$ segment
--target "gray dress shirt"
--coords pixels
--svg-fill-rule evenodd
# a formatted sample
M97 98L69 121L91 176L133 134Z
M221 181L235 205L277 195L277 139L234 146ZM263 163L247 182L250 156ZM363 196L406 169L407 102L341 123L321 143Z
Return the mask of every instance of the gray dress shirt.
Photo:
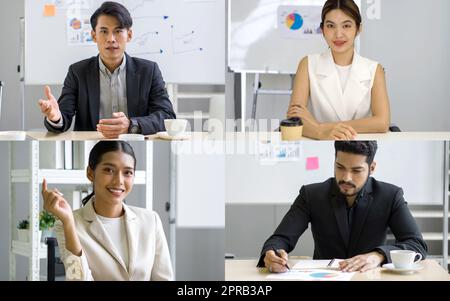
M106 67L99 55L100 100L100 108L99 119L108 119L112 118L112 113L117 112L123 112L128 117L126 82L126 56L124 55L121 65L112 72ZM62 128L63 126L63 122L62 117L58 123L53 122L47 118L47 120L52 126Z

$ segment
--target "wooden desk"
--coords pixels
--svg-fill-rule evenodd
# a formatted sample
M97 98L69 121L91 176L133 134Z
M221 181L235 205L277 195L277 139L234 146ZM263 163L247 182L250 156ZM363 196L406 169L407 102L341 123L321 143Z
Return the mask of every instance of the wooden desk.
M356 273L351 281L450 281L450 276L435 260L425 260L420 263L424 268L416 273L407 275L393 273L385 268L379 268L363 273ZM257 260L251 259L253 260L225 260L225 281L265 281L268 274L267 270L265 269L256 268ZM297 260L289 260L289 264L292 266L299 261Z
M103 140L105 139L101 133L95 131L91 132L79 132L69 131L62 133L57 134L50 132L43 131L41 132L27 132L27 137L31 139L31 140L48 141L73 140L72 141L95 140Z
M212 135L206 132L194 132L192 136L191 140L211 140L234 141L253 141L257 140L264 141L272 141L277 142L281 141L281 134L278 132L249 132L245 133L237 132L229 132L221 134L216 134ZM450 141L450 132L409 132L393 133L380 134L361 134L357 136L357 140L398 140L413 141ZM105 140L101 133L93 131L94 132L78 132L70 131L58 134L44 131L37 132L31 131L26 133L27 137L32 140L50 141L65 140L81 141L82 140ZM155 135L147 135L145 140L162 141L166 141ZM303 138L302 141L314 141L311 139L307 138Z
M450 141L450 132L388 132L390 133L378 134L359 134L355 139L361 141L374 140L387 140L424 141ZM224 135L227 140L240 140L244 139L253 140L259 139L260 140L281 141L281 133L277 132L264 132L234 133L228 132ZM309 138L303 137L301 141L316 141Z
M57 134L56 133L41 131L43 132L26 132L28 138L32 140L47 141L51 141L70 140L74 141L93 140L97 141L98 140L109 140L104 138L102 134L98 132L94 131L79 132L71 131L66 132ZM197 133L192 133L192 140L204 139L208 139L208 133L199 133L195 132ZM168 141L159 138L156 134L154 135L149 135L145 137L146 140L155 141Z

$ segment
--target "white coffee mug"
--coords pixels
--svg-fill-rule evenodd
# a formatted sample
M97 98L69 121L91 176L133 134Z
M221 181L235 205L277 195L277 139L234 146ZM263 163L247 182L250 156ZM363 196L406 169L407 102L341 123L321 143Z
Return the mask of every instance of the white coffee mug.
M391 250L390 253L391 259L393 264L395 268L400 269L407 269L411 268L414 264L418 262L422 259L422 255L413 251L407 250ZM416 260L415 260L418 255L420 257Z
M180 136L184 134L187 126L187 122L189 122L185 119L165 119L164 122L165 127L167 132L169 136L174 137Z

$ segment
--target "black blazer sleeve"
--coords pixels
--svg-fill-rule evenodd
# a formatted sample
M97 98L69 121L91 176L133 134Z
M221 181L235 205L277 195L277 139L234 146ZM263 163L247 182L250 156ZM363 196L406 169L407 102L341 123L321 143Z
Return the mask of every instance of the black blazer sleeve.
M61 133L66 131L70 128L72 123L73 117L76 113L78 92L78 84L73 70L73 66L70 65L68 73L64 82L64 85L62 89L61 95L58 101L59 108L62 116L63 122L63 128L56 128L47 122L46 117L44 120L44 124L48 131L56 133Z
M153 73L150 91L147 97L148 109L147 116L135 117L142 129L142 134L147 135L156 133L161 131L165 131L164 119L175 119L176 117L175 113L165 87L165 83L158 65L154 63Z
M391 214L389 220L389 226L396 239L394 245L387 245L379 246L375 249L385 254L386 261L391 263L390 252L392 250L412 250L421 254L423 259L425 259L427 254L427 246L415 221L407 206L407 204L403 196L403 190L399 188L393 200Z
M264 260L265 254L268 250L275 249L277 250L282 249L289 253L294 249L300 236L301 236L308 227L310 220L310 208L307 193L305 187L302 187L299 195L271 237L265 242L261 252L260 259L257 266L260 267L265 267Z

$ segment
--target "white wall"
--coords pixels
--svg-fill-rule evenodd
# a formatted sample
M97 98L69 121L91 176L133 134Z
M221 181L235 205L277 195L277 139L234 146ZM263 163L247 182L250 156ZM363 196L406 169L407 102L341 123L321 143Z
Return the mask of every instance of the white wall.
M0 80L5 81L2 109L2 115L0 119L0 130L20 129L20 105L19 101L20 95L19 75L17 72L17 67L20 63L20 41L19 37L20 29L19 18L23 15L24 5L24 1L6 0L0 0L0 35L1 39L0 46Z

